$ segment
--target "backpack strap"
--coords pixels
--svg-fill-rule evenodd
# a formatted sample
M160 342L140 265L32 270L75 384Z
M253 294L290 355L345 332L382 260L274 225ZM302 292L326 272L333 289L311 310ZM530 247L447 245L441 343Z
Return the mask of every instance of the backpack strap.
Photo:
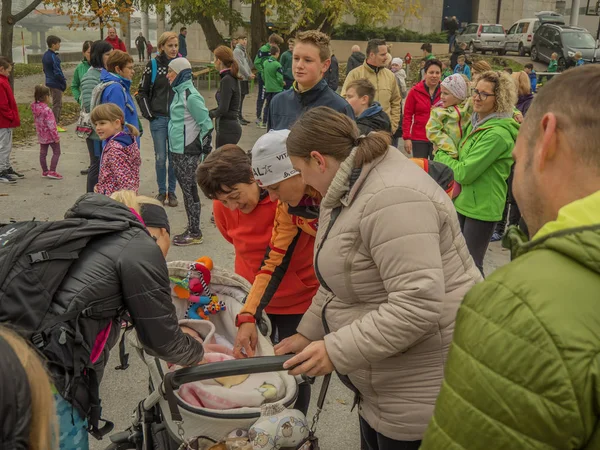
M154 85L157 77L158 68L158 64L155 57L151 61L151 86Z

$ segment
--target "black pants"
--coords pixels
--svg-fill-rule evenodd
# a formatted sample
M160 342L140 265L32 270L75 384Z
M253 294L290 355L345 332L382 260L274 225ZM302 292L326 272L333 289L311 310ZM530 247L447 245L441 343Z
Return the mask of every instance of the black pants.
M263 122L267 124L268 120L270 104L274 96L278 94L279 93L271 92L267 92L269 93L265 93L265 104L263 118L264 116Z
M227 144L238 144L242 134L242 128L238 120L225 119L219 118L216 125L216 148L220 147Z
M94 192L94 188L98 181L100 165L100 157L96 156L98 147L102 145L101 141L96 141L87 137L86 142L90 159L90 165L88 170L86 192Z
M391 439L377 432L361 417L360 418L361 450L418 450L421 444L421 441L399 441Z
M490 240L495 228L496 222L481 221L481 220L470 218L458 213L458 217L462 232L466 242L469 251L477 267L484 276L483 262Z
M188 231L195 235L200 234L200 221L201 205L198 193L198 187L195 176L198 165L201 160L201 155L188 155L171 152L170 158L173 163L177 181L179 184L183 194L184 204L188 221Z
M412 141L413 150L412 157L417 158L421 158L432 159L433 151L433 144L428 141L416 141Z
M145 53L145 49L143 48L138 48L138 50L139 62L144 61Z
M256 78L258 82L258 93L256 107L256 113L257 119L261 120L261 116L265 99L265 89L264 82L259 72ZM266 123L266 116L262 120Z
M239 119L243 121L243 106L244 100L246 96L249 92L249 81L245 80L241 80L243 81L240 81L240 92L241 96L240 105Z
M302 314L289 315L269 314L268 315L272 328L272 332L270 338L274 345L275 344L297 333L296 330L303 316ZM299 410L306 414L310 403L311 393L311 384L303 383L299 385L298 398L294 406L294 408Z

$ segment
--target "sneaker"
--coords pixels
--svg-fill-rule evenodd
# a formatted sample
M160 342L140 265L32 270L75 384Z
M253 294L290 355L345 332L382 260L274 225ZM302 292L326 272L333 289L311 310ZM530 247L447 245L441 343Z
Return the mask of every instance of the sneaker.
M8 174L21 179L25 177L23 174L17 172L11 167L9 167L9 169L7 171Z
M43 171L42 173L42 177L47 178L45 177L49 177L48 176L49 171Z
M16 180L9 176L9 174L5 173L8 171L4 171L0 172L0 183L9 184L16 184Z
M89 172L89 166L88 168L81 170L80 173L82 175L87 175Z
M267 124L263 122L263 124L262 122L259 126L258 124L258 128L265 129L267 128Z
M60 132L66 132L67 130L59 126L57 126L57 131Z
M491 238L491 242L494 242L501 241L503 237L503 235L498 232L494 232Z
M63 178L64 177L55 171L49 171L48 173L47 171L46 177L49 178L58 180L62 180Z
M177 207L178 205L178 200L175 193L169 193L167 199L168 199L167 204L168 206L173 207Z
M242 118L240 118L239 121L241 124L241 125L245 126L249 124L250 122Z
M173 240L173 244L177 246L185 246L201 244L203 241L203 237L201 232L197 234L192 234L186 229L182 234L174 236Z
M154 198L156 199L164 205L165 201L166 201L167 195L164 193L160 193Z
M258 128L259 126L259 129L262 124L262 120L263 119L260 118L256 119L255 123L257 126Z

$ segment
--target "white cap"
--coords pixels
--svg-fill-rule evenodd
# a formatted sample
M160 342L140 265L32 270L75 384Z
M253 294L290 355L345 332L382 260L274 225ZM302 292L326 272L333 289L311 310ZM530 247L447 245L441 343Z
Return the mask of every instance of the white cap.
M396 57L394 59L393 57L391 64L396 64L402 67L403 63L403 62L402 58Z
M251 152L252 160L252 169L254 177L260 186L271 186L291 177L299 174L293 167L288 155L287 150L286 143L290 130L271 130L259 138L256 142Z
M186 58L181 57L175 59L170 62L168 67L176 73L178 74L182 71L186 69L191 69L192 67L190 63Z

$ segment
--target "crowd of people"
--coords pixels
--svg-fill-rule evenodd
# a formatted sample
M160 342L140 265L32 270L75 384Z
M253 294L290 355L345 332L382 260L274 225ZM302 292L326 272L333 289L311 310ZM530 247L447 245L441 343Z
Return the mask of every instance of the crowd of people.
M236 358L254 357L265 314L271 322L276 354L296 354L285 365L293 375L323 376L336 371L358 403L362 450L479 448L599 448L598 355L600 348L600 317L596 303L600 289L600 154L594 142L600 123L595 117L600 68L588 65L556 76L535 95L530 68L522 72L494 71L484 60L468 63L458 48L455 68L433 56L431 45L424 45L421 78L409 89L402 59L392 58L385 40L370 40L363 55L354 47L340 96L336 91L339 77L327 34L312 30L297 33L282 53L283 38L273 33L250 64L245 35L233 47L219 46L213 52L221 80L215 109L208 110L201 94L193 87L191 65L181 50L186 38L184 27L179 34L167 31L158 40L158 57L147 62L135 100L130 92L134 58L119 49L116 34L105 41L85 42L75 94L91 124L87 141L90 158L87 192L64 217L101 220L115 231L90 240L54 294L52 311L68 311L76 304L107 303L102 316L87 315L77 326L92 353L78 374L50 360L51 390L45 377L31 378L41 368L26 363L19 338L0 330L0 344L9 356L0 362L27 375L4 377L15 391L41 390L28 427L4 428L4 439L46 438L45 450L58 435L61 448L87 448L86 426L97 432L94 398L77 396L99 387L110 349L117 341L124 309L128 311L142 344L153 355L184 366L203 362L203 346L178 328L165 261L170 245L201 244L199 190L213 202L214 224L235 252L234 271L253 285L235 322L238 329L233 352ZM58 56L60 39L49 36L46 85L36 88L34 105L43 176L58 178L60 101L66 82ZM12 65L0 56L0 109L0 176L10 180L20 176L10 165L10 132L20 121L7 79ZM140 116L149 121L156 158L157 198L139 196L140 136L143 126ZM242 106L252 78L257 77L256 125L267 130L248 150L238 146L244 125ZM515 260L484 279L484 260L490 241L502 238ZM188 225L181 235L172 233L164 206L177 206L176 183L182 190ZM54 399L59 413L36 423L36 415ZM310 399L310 388L304 385L296 407L305 409ZM435 175L434 167L452 174L449 184ZM48 346L62 334L48 332ZM13 408L9 416L17 422L19 408ZM54 152L49 168L46 161L49 147ZM11 233L0 234L0 249Z

